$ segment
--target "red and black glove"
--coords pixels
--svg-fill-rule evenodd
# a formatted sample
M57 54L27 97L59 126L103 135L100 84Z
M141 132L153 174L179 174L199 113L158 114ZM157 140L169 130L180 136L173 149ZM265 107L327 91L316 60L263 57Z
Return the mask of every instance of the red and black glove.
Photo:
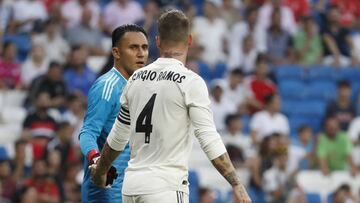
M116 168L113 166L111 166L107 173L106 186L111 186L116 178L118 177L118 174ZM100 153L96 150L91 150L88 154L87 158L89 163L89 165L96 164L97 161L100 157Z

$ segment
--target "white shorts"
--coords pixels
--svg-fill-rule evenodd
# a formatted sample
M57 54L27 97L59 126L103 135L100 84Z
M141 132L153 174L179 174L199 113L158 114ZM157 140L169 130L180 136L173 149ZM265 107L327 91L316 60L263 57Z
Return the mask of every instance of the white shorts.
M165 192L150 194L138 195L128 196L124 195L122 196L123 202L124 203L189 203L189 197L186 193L178 191L165 191Z

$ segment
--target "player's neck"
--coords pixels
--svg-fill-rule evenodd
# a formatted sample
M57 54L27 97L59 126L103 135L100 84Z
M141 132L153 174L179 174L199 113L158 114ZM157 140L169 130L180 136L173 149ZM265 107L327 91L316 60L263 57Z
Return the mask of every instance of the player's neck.
M167 49L162 49L160 53L160 56L163 58L172 58L176 59L180 61L184 64L186 63L187 54L187 50L183 49L171 48Z
M114 68L127 80L128 80L130 76L128 72L126 71L125 70L125 69L115 63L115 64Z

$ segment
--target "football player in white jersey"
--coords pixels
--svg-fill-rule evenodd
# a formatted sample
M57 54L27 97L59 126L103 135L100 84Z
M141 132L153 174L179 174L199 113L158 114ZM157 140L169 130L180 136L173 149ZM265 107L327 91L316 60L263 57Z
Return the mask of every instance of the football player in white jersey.
M121 110L104 147L97 165L92 165L92 179L99 187L105 187L106 174L113 160L123 151L126 144L130 141L131 157L125 173L122 191L124 203L185 203L189 202L188 175L188 162L192 145L192 129L202 148L215 167L232 186L234 193L235 202L247 203L251 201L244 187L237 176L221 139L215 128L211 111L209 107L210 102L206 85L202 78L184 66L186 59L188 48L192 41L188 19L181 11L171 10L161 15L158 21L158 30L157 45L160 50L161 57L147 66L137 71L130 77L121 97Z

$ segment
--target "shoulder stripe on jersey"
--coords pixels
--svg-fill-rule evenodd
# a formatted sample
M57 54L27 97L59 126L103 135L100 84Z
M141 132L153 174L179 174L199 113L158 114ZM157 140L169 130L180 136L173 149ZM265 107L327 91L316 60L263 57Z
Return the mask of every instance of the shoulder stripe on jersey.
M113 73L106 79L105 84L103 88L102 97L103 100L105 98L105 94L107 90L109 84L109 80L110 81L115 77L115 73Z
M124 120L120 118L120 116L117 117L117 118L119 122L120 122L126 125L130 125L130 122Z
M109 90L108 91L107 95L105 97L106 100L109 101L111 97L115 84L116 85L120 78L118 76L111 84L111 86Z
M127 117L131 116L128 114L130 113L125 112L122 108L120 111L120 113Z
M120 114L119 113L118 117L125 121L126 121L130 122L130 118L127 118Z
M121 107L121 111L125 111L123 112L129 114L129 110L125 108L122 106Z
M104 97L105 100L107 100L108 95L112 85L115 80L116 80L117 76L115 74L110 81L109 79L108 85L105 92Z
M124 118L130 120L130 116L123 113L125 112L121 111L120 111L119 115L120 115Z

